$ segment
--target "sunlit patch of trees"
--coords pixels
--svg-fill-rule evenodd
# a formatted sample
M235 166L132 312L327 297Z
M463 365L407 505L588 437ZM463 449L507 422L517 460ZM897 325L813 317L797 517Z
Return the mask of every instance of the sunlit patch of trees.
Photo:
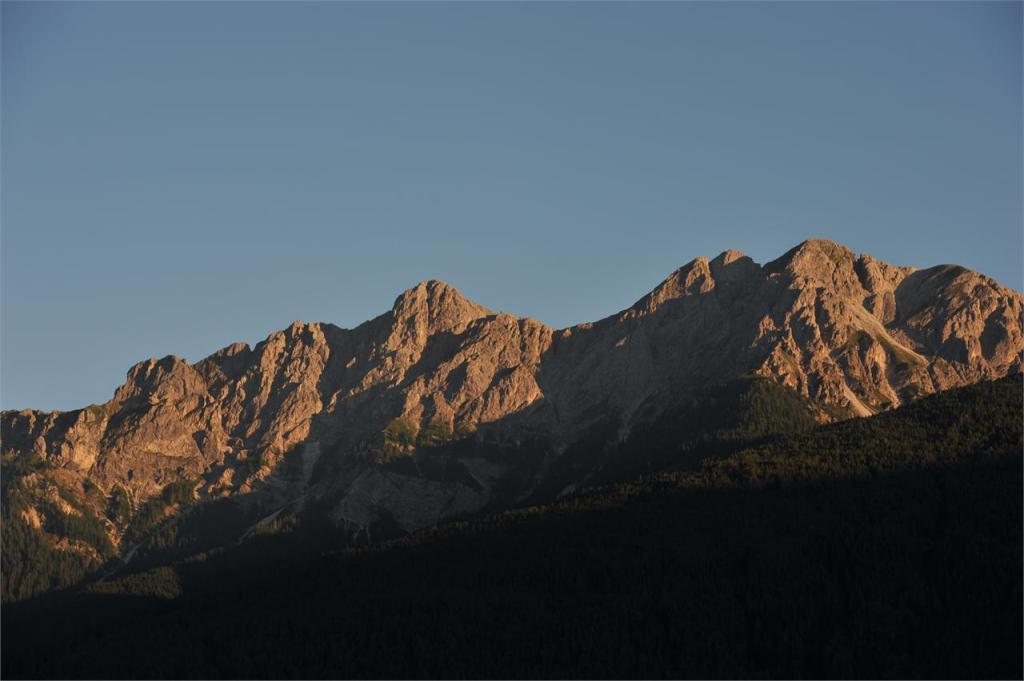
M69 493L50 481L42 484L57 486L58 496L72 508L70 512L49 500L38 498L22 488L22 480L28 475L45 476L49 466L37 455L31 454L20 456L10 450L2 456L0 503L0 554L2 558L0 565L0 597L4 602L24 599L41 592L66 588L79 583L113 554L114 550L102 521L94 515L88 506L81 504ZM60 539L71 543L80 542L84 545L75 550L62 550L56 546ZM30 512L43 524L37 528L27 517Z

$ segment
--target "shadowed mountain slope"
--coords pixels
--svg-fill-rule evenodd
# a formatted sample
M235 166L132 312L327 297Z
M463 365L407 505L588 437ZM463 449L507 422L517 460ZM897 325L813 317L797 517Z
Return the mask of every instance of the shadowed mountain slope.
M1022 381L1018 376L936 394L881 415L818 427L797 435L780 435L690 468L597 488L556 503L453 522L371 548L338 550L310 528L258 536L237 547L3 608L3 676L7 677L100 678L462 678L1021 678Z

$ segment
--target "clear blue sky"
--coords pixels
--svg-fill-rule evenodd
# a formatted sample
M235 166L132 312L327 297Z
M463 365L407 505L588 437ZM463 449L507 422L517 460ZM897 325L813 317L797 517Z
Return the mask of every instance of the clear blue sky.
M2 3L2 285L0 399L4 408L69 409L109 399L130 365L147 357L174 353L194 361L236 340L254 343L296 319L353 326L389 308L398 292L426 278L442 278L487 306L562 326L603 317L631 304L675 268L695 257L736 247L764 263L810 235L830 238L888 261L920 267L949 262L965 264L1020 290L1022 274L1021 4L947 3L589 4L115 3Z

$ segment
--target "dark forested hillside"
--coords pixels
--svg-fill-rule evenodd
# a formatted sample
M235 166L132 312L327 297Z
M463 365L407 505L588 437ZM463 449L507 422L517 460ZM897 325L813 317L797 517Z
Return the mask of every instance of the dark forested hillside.
M1020 677L1022 673L1022 382L1018 376L932 396L878 416L782 435L754 421L719 426L754 444L717 450L702 463L600 488L554 503L441 526L370 549L330 549L330 537L313 529L256 536L235 548L3 607L3 677L617 677Z

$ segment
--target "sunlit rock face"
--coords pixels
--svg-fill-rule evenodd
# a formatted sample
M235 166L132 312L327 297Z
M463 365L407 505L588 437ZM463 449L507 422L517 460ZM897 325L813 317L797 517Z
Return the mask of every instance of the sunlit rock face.
M613 418L620 438L693 392L744 375L756 374L796 390L817 410L820 420L876 413L925 394L1022 371L1022 296L977 273L950 264L921 270L887 264L828 241L810 239L763 266L734 250L688 262L628 309L599 321L558 330L531 319L490 311L441 281L426 281L400 294L391 310L353 329L299 321L254 346L234 344L194 364L172 356L137 363L109 402L68 413L3 412L3 449L21 455L35 454L81 485L86 480L105 495L121 487L137 505L177 480L193 481L198 497L237 497L264 507L267 513L316 508L354 536L413 531L448 517L508 506L532 495L561 454L602 419ZM110 538L117 543L122 529L113 525Z

